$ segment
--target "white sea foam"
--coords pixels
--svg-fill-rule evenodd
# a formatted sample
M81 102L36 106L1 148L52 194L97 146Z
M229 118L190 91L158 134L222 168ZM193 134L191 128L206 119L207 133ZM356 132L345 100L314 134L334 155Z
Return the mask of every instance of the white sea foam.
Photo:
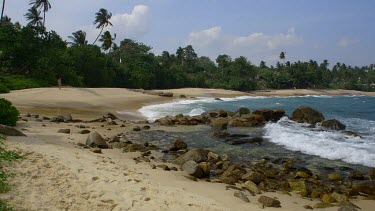
M375 167L375 143L373 140L356 138L351 136L347 136L339 132L321 131L314 131L302 124L296 123L285 118L277 123L270 123L265 126L266 132L266 137L272 142L281 145L290 150L297 151L307 154L314 155L333 160L340 160L354 164L360 164L371 167Z

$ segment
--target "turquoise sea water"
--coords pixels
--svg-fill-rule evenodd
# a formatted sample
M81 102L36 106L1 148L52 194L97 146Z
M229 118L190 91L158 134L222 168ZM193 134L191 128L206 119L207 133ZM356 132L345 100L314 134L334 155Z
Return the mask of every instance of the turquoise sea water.
M305 96L301 97L252 97L222 98L223 101L218 101L212 98L203 98L196 100L181 100L164 104L147 106L140 109L141 113L151 120L168 115L184 114L185 115L197 115L209 110L220 109L234 111L241 107L246 107L252 110L260 108L280 108L286 110L287 114L291 115L294 109L302 105L309 106L322 112L326 119L337 119L347 126L346 130L352 130L360 133L363 138L348 136L336 131L327 131L318 129L311 129L305 124L299 124L284 118L277 123L268 123L264 128L257 130L249 128L230 128L229 130L250 134L254 133L261 134L267 141L259 148L249 145L236 146L236 152L237 156L250 156L255 153L260 154L283 156L295 156L305 159L317 160L321 159L341 162L341 165L347 163L347 164L371 167L375 167L375 97L361 96ZM228 150L232 148L232 146L225 147L221 146L220 150L225 152L224 147ZM207 140L212 139L207 132ZM210 145L201 143L202 146Z

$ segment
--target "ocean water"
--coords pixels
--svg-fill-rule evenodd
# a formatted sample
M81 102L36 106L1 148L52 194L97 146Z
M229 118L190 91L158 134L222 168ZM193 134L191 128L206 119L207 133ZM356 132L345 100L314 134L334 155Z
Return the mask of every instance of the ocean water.
M314 96L292 97L250 97L246 96L234 98L220 98L224 101L219 101L212 98L202 98L194 100L179 100L169 103L157 105L145 106L139 111L151 121L168 115L173 116L178 114L191 115L197 115L209 110L220 109L234 111L241 107L246 107L252 110L260 108L280 108L285 110L289 116L296 108L303 105L311 107L322 112L326 119L337 119L348 127L345 129L360 133L362 138L349 136L337 131L329 131L309 128L308 125L294 122L285 117L276 123L269 123L263 128L258 129L250 128L228 128L232 132L262 135L267 141L260 147L255 147L249 144L234 146L219 144L213 146L202 141L202 137L212 144L214 142L207 131L201 133L199 144L193 141L192 144L196 147L210 147L217 151L223 152L232 151L237 156L251 157L255 154L259 156L264 156L276 158L281 156L286 157L293 157L302 160L311 160L310 164L314 165L317 167L323 163L328 166L347 165L369 167L375 167L375 97L361 96Z

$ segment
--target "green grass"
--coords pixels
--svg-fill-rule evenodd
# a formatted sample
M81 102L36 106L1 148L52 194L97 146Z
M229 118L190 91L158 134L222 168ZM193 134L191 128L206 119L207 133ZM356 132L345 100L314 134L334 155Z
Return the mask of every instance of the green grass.
M11 185L8 183L8 179L13 177L15 175L13 174L5 171L3 167L5 162L10 162L15 160L22 159L22 157L16 153L12 151L6 150L4 147L4 143L5 137L1 136L0 137L0 194L6 193L11 190ZM0 199L0 211L9 211L13 210L10 206L6 201Z
M27 77L22 75L0 75L0 93L7 93L11 90L16 90L32 88L44 87L48 85L46 83L36 79Z

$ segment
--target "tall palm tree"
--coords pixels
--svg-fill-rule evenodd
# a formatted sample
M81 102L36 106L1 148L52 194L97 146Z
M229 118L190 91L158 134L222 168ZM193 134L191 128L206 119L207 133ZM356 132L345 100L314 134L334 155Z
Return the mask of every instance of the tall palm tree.
M280 59L284 61L284 65L285 64L286 52L281 52L279 56Z
M108 25L113 26L111 22L109 20L111 19L112 15L112 13L109 13L106 9L102 8L94 15L96 15L95 19L94 24L99 24L95 27L98 29L101 28L101 30L98 36L94 42L94 45L100 36L104 28L108 26Z
M3 17L4 13L5 5L6 0L3 0L3 2L1 16L0 24L4 23L3 22Z
M31 7L25 15L24 15L27 20L29 21L28 25L36 26L38 27L42 26L42 22L43 18L40 16L41 12L42 11L38 11L37 8L33 7Z
M110 32L108 31L104 32L104 33L99 40L101 43L102 41L102 49L105 51L110 51L114 44L114 42L112 42L116 39L116 35L115 33L113 39L112 36Z
M30 0L30 5L32 5L36 8L42 9L44 13L43 20L43 26L45 26L45 21L46 11L47 13L50 8L51 10L51 3L50 5L49 0Z
M73 46L78 45L76 46L82 45L86 45L88 41L86 39L86 32L85 32L81 30L75 32L74 33L73 31L72 36L69 36L67 37L73 41L68 43L71 44Z

